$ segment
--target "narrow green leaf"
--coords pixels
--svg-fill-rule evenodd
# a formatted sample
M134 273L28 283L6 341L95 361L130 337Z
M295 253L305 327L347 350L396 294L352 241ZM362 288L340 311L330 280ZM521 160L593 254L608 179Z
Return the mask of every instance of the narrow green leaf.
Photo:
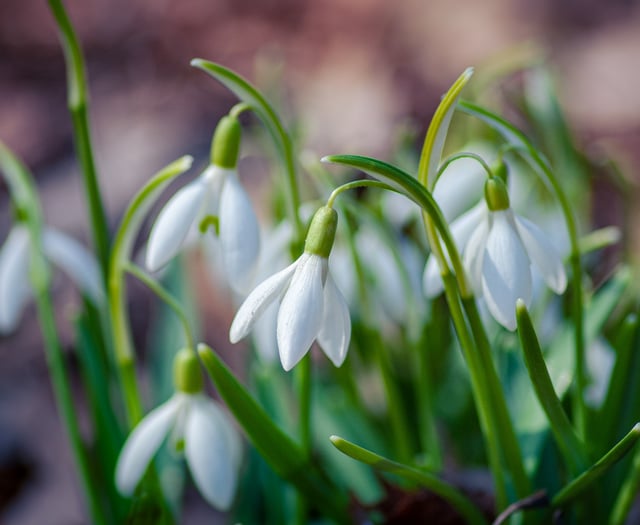
M429 473L388 459L342 438L334 435L329 438L334 446L342 453L356 460L371 466L378 470L394 474L419 484L448 501L470 525L488 525L487 520L477 507L464 495L455 488Z
M331 481L324 476L308 459L299 446L285 433L274 424L269 417L209 346L202 344L198 348L198 352L211 379L229 408L253 445L276 472L291 483L307 498L308 502L320 511L341 523L348 523L346 495L337 490Z
M418 172L418 180L430 189L432 189L445 141L453 114L461 93L473 74L473 68L467 68L458 78L443 97L432 119L426 134L421 154Z
M637 423L622 440L621 440L599 460L591 467L571 482L554 496L551 503L553 507L559 507L563 506L580 495L590 486L614 465L624 457L633 447L640 437L640 423Z
M598 427L598 443L604 445L610 443L619 436L620 424L633 416L628 413L637 411L637 398L634 394L638 389L638 368L634 362L638 358L637 353L640 340L639 322L637 314L631 313L625 319L619 328L616 347L617 353L615 364L609 380L608 391L599 413L598 419L601 423Z
M552 384L533 325L525 304L522 300L518 300L516 310L518 333L522 346L526 366L537 397L547 417L552 432L565 459L569 464L573 472L578 472L586 466L586 459L583 445L578 438L565 412Z

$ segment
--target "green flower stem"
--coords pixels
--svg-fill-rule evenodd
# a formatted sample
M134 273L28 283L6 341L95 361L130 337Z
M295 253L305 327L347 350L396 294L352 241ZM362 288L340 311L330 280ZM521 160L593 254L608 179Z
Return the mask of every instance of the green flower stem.
M98 525L106 525L107 523L103 510L103 506L96 482L92 475L92 468L89 463L89 459L80 434L77 417L77 411L74 405L69 378L65 366L61 345L57 337L53 304L48 289L36 290L36 302L39 320L45 344L45 349L49 371L58 408L67 433L74 459L79 473L92 522Z
M195 353L194 339L189 321L183 309L175 297L174 297L164 288L138 266L132 263L124 264L124 269L143 283L160 299L172 310L179 319L183 327L186 344L186 348Z
M462 100L459 104L460 109L466 113L480 119L497 131L513 145L513 150L519 152L538 174L547 179L558 199L566 224L570 241L571 250L569 261L572 272L571 279L573 290L572 314L575 331L575 374L576 380L574 392L572 398L573 404L572 409L578 434L583 440L586 436L588 428L587 416L588 412L585 405L584 394L587 384L585 357L584 315L581 253L576 221L572 211L568 198L557 179L546 162L522 132L504 120L485 109Z
M67 67L68 99L68 105L72 120L75 144L83 178L85 191L88 203L94 244L105 282L108 274L109 254L109 237L106 214L99 187L93 154L88 113L88 92L83 54L77 37L61 0L48 0L49 5L57 24L61 39Z
M337 436L331 436L330 439L333 445L344 454L356 460L369 465L378 470L390 473L405 478L426 488L449 502L464 519L471 525L488 525L486 518L475 505L464 495L455 488L429 473L388 459Z
M306 231L299 216L300 200L300 194L295 165L292 142L290 137L272 106L259 91L245 79L228 69L218 64L197 58L191 61L191 65L202 70L223 84L244 102L250 106L267 128L276 146L277 151L285 167L284 171L289 203L288 209L289 217L295 233L294 244L295 248L293 256L297 257L301 252Z
M486 173L488 178L493 178L494 175L491 169L484 159L480 155L470 152L463 152L454 154L448 157L443 161L438 170L434 179L434 186L444 172L449 166L449 165L458 160L466 158L474 160L480 164L483 169Z
M487 382L480 357L470 333L457 292L455 277L449 272L442 276L445 290L445 294L455 328L469 371L473 393L473 397L486 447L489 465L494 481L497 509L504 509L508 503L508 498L501 451L502 449L498 433L498 424L495 416L492 397Z
M310 353L307 353L296 368L295 374L297 394L298 392L299 416L298 422L300 449L308 461L311 458L312 450L312 392L313 388L312 379L312 363ZM295 517L297 525L306 525L308 522L308 514L309 510L305 495L300 492L297 493L295 512Z
M587 465L583 443L578 438L563 408L560 400L557 396L542 354L538 340L530 317L524 302L519 299L516 309L519 336L523 350L525 362L530 378L539 401L547 416L551 430L561 451L569 465L572 472L577 473L583 471Z
M342 185L337 188L333 190L328 199L326 205L328 207L333 207L334 202L339 195L344 192L350 190L358 188L367 187L373 187L385 189L391 191L397 191L389 185L378 181L372 180L357 180Z
M310 455L312 447L311 413L312 399L312 363L310 353L307 353L297 368L297 383L299 396L298 401L300 406L298 423L300 430L299 434L301 447L306 454Z
M379 332L371 329L367 322L374 319L367 286L367 280L361 258L354 241L354 232L349 222L345 220L348 230L347 240L354 263L357 279L359 300L362 310L367 349L371 352L378 365L382 380L388 407L387 412L389 419L394 447L402 461L410 462L412 458L410 438L411 433L403 402L392 373L391 364Z
M433 227L434 235L439 234L446 248L455 273L453 275L443 254L440 269L451 314L469 370L474 397L491 469L496 487L496 497L498 505L503 508L508 502L501 456L502 449L508 452L518 450L512 445L506 447L504 435L515 435L512 424L508 416L503 396L492 392L491 385L499 386L499 381L492 362L487 341L482 360L472 337L460 303L459 292L462 297L469 312L475 315L470 320L476 328L476 335L482 336L480 341L486 341L486 335L475 306L475 302L470 287L463 288L460 283L466 283L466 275L458 252L447 224L440 210L429 191L411 175L388 163L365 157L349 155L327 156L324 161L347 165L366 172L398 189L422 208L428 215L428 221ZM521 492L525 485L519 473L524 469L512 465L514 481ZM521 461L514 461L515 454L509 453L513 464L518 465ZM522 497L528 496L529 491L523 491ZM500 420L494 412L500 410ZM513 443L511 439L506 439L506 443ZM438 246L440 240L436 237Z
M476 343L485 378L493 401L493 414L497 421L497 426L501 444L507 465L510 470L518 499L524 498L532 492L524 465L522 455L513 424L510 417L500 380L495 367L488 339L477 308L475 298L468 298L462 300Z
M609 469L626 455L636 443L640 437L640 423L637 423L619 442L591 467L567 485L552 498L551 505L555 508L562 507L580 495L587 489ZM614 511L614 517L617 509L620 498L625 496L625 490L623 490L620 495ZM633 495L635 499L635 490Z
M108 302L113 334L113 348L122 392L130 431L142 417L143 409L135 373L135 355L132 348L130 329L127 317L125 275L125 268L129 263L134 240L147 213L165 187L178 175L190 168L193 158L185 156L170 164L158 172L135 196L125 213L114 240L109 267L108 292Z

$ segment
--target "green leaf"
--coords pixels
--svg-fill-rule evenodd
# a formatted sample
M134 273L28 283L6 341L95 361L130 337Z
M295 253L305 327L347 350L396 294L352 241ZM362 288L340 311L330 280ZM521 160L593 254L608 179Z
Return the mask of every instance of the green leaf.
M506 385L507 394L517 433L522 444L526 463L531 470L535 469L540 459L540 450L544 442L548 428L548 420L532 388L528 374L524 366L502 378ZM602 330L605 323L627 289L631 274L623 269L594 295L585 309L585 346L588 347ZM561 399L565 396L573 380L574 370L574 353L570 351L573 337L573 325L566 320L549 345L544 355L545 363L556 394Z
M337 436L333 435L330 439L334 446L342 453L356 460L371 466L378 470L394 474L421 485L449 502L470 525L487 525L487 520L477 507L465 496L454 487L444 482L432 474L395 462Z
M452 117L461 93L463 89L469 81L473 73L473 68L467 68L454 83L444 96L437 109L432 119L426 134L421 154L418 172L418 180L432 190L446 137Z
M561 507L577 497L581 494L598 479L629 452L640 438L640 423L637 423L625 437L621 440L599 460L591 467L571 482L554 496L551 503L553 507Z
M596 429L598 437L597 446L604 448L621 434L622 428L628 428L629 422L638 419L638 408L637 397L640 392L640 373L638 349L640 344L640 325L637 314L633 313L627 316L618 330L616 345L617 354L615 364L609 381L609 385L606 397L599 412L598 419L601 423Z
M198 352L211 379L229 408L253 445L276 472L295 486L307 499L310 505L341 523L348 523L346 495L341 493L308 459L299 446L285 433L273 423L269 417L209 346L202 344L198 348Z
M524 359L537 398L547 417L549 425L563 455L573 471L577 472L586 466L586 458L583 445L578 438L565 412L552 384L533 325L525 304L522 300L518 300L516 307L516 312L519 338L523 349Z

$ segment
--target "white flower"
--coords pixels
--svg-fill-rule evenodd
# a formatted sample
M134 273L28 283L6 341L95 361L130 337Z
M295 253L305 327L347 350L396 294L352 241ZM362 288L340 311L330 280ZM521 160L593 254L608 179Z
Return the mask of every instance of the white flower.
M317 212L310 227L304 253L292 264L264 281L255 288L240 307L230 327L230 341L235 343L247 336L260 316L264 314L270 305L280 300L276 325L276 334L280 358L284 369L289 371L302 359L316 339L325 353L336 366L340 366L345 359L351 335L351 325L347 304L328 271L328 258L334 240L337 217L333 209L324 207Z
M567 279L562 259L549 239L535 224L514 213L508 204L508 197L502 183L492 180L492 184L500 186L494 193L498 198L494 203L480 203L451 224L452 235L463 256L463 263L475 292L482 295L492 316L508 330L516 329L515 304L521 298L529 307L532 294L532 266L536 268L549 288L559 295L566 289ZM430 257L425 270L423 283L427 296L434 296L443 289L434 258Z
M201 393L188 393L178 391L170 399L147 414L134 429L126 441L118 459L115 476L116 485L120 493L126 496L131 496L147 469L148 465L163 443L169 436L173 445L177 448L184 446L184 454L194 482L199 491L210 504L219 509L226 510L231 506L237 485L239 467L241 462L241 447L239 437L225 412L212 400Z
M216 235L209 228L217 229L225 274L234 290L241 292L245 291L252 281L254 268L259 252L259 229L257 220L248 196L240 184L236 170L210 165L198 178L177 192L167 203L161 211L151 231L146 253L146 265L150 271L156 271L172 259L181 250L188 236L199 234Z
M32 293L29 279L30 263L30 233L25 225L18 223L11 230L0 252L0 333L8 333L16 328L23 310ZM78 242L64 234L46 227L42 233L42 247L45 258L62 269L86 296L98 305L104 298L99 268L93 256Z

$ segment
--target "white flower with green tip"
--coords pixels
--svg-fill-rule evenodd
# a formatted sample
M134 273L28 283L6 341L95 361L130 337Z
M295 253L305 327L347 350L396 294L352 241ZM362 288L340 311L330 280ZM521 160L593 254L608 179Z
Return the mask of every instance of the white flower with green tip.
M487 200L463 215L451 225L452 233L463 255L463 263L476 293L482 295L492 316L508 330L516 330L515 304L521 298L529 307L532 294L532 267L536 268L549 288L558 294L563 293L568 283L562 259L546 235L533 223L514 213L510 206L506 187L500 178L488 179L485 192ZM435 263L429 260L425 269L424 285L427 295L436 295L442 288L438 283Z
M338 215L332 208L322 207L316 212L309 229L304 252L294 263L264 281L255 288L240 307L230 327L230 341L235 343L247 336L260 316L275 302L280 301L276 325L276 334L280 359L284 370L291 370L306 354L315 340L335 366L339 366L344 362L350 341L351 325L347 304L328 271L328 259L334 241Z
M123 496L132 496L153 458L168 437L175 449L183 452L195 485L206 501L220 510L228 510L233 502L238 480L238 474L241 462L241 448L240 439L228 416L217 404L203 393L202 377L198 360L193 350L185 349L178 353L175 360L176 392L170 399L150 412L137 425L127 439L118 459L115 475L116 486Z
M240 293L245 292L251 284L260 247L258 222L249 198L239 181L236 168L240 139L240 125L236 118L228 116L221 120L215 132L212 147L212 163L198 178L178 191L161 210L152 228L147 248L146 265L150 271L156 271L168 263L183 248L190 238L207 235L216 240L224 266L223 270L232 288Z
M31 252L30 232L24 224L18 223L11 230L0 252L0 333L9 333L17 327L22 313L32 293L29 274L30 270ZM44 257L51 263L62 269L84 295L96 304L102 303L104 296L99 267L93 256L78 242L65 234L50 228L44 228L41 240Z

